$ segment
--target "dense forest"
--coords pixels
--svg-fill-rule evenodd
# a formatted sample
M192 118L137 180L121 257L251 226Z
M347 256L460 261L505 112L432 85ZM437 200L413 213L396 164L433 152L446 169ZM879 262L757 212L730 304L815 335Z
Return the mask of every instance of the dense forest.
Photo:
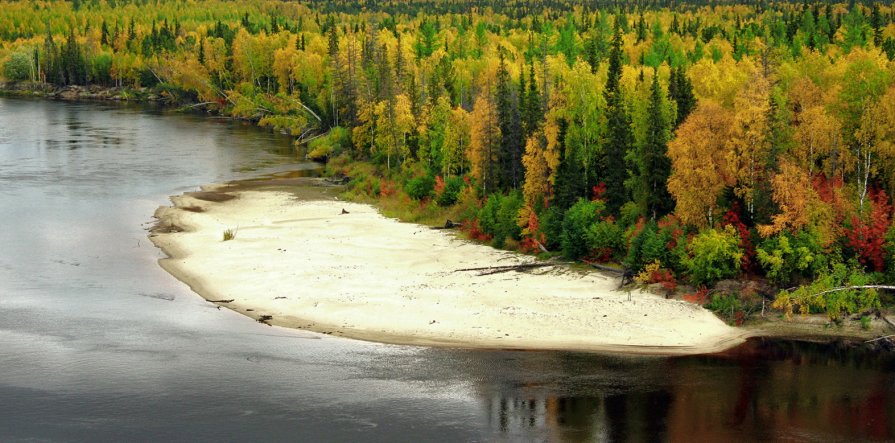
M742 318L761 295L717 293L706 299L706 288L725 278L765 279L781 289L774 305L788 313L826 312L831 320L880 308L881 297L874 289L819 293L838 286L895 283L895 227L892 222L895 177L895 8L883 3L691 2L627 2L422 0L367 3L363 1L83 0L79 1L5 1L0 16L0 62L6 82L99 86L152 92L176 103L193 104L292 134L311 156L350 176L355 191L400 202L414 210L447 208L462 219L469 235L501 247L558 253L574 260L621 263L637 272L640 283L660 283L671 291L681 282L700 288L691 298Z

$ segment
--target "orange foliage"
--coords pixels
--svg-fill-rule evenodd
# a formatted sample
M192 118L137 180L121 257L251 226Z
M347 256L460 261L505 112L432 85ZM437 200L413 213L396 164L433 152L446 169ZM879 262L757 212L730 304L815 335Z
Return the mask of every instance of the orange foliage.
M702 305L706 303L708 294L708 288L704 286L700 286L695 293L683 295L683 300L693 303Z

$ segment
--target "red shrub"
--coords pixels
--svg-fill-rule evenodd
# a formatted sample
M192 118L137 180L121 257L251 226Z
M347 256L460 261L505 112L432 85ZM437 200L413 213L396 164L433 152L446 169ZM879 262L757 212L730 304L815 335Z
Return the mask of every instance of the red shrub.
M387 197L395 194L397 189L395 183L384 179L380 181L380 196Z
M885 235L890 225L892 208L888 201L888 197L884 191L871 192L870 199L871 210L868 221L855 216L852 217L850 229L846 229L845 234L849 245L855 252L860 262L865 266L869 267L878 272L883 271L885 263Z
M482 242L489 242L492 238L489 234L482 232L479 226L478 218L471 221L468 225L469 227L467 232L470 239Z
M708 289L704 286L700 286L695 293L683 295L683 299L686 301L697 304L702 305L707 301Z
M676 280L670 270L666 269L660 269L653 272L650 278L652 282L660 283L662 287L668 291L669 293L673 293L677 288L677 284Z
M671 239L666 246L669 251L674 250L677 246L678 239L682 237L684 233L683 229L679 220L675 215L669 214L659 220L658 225L659 231L670 231L671 235Z
M603 195L607 188L606 184L604 182L600 182L600 183L592 187L592 196L591 200L594 201L603 200Z
M755 248L751 241L751 234L749 230L741 220L741 209L738 202L735 202L732 208L725 214L722 222L722 226L731 225L736 229L740 238L739 246L743 249L744 252L741 263L741 269L745 272L751 271L755 263Z
M544 233L540 232L539 219L535 211L531 210L529 214L528 224L526 230L527 234L520 244L520 248L524 253L540 252L539 242L542 246L546 241L546 237Z
M437 199L443 193L445 188L445 183L442 177L440 176L436 176L435 179L434 193Z

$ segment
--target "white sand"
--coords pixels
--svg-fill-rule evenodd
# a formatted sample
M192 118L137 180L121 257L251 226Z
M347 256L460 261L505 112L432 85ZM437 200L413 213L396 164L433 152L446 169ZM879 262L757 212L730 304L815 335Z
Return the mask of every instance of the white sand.
M160 261L163 267L208 300L235 300L222 305L255 318L271 314L273 324L379 342L488 348L546 349L672 354L715 352L741 343L748 333L729 327L711 313L695 305L634 290L632 294L615 290L619 279L570 269L564 266L480 276L475 272L455 270L527 262L534 259L457 239L453 234L382 217L372 206L334 201L299 201L289 193L269 191L239 191L236 199L217 204L187 196L173 198L176 208L160 208L156 214L162 222L182 227L185 232L154 234L152 241L171 257ZM223 230L239 228L235 240L222 241ZM186 211L181 207L203 208L201 213Z

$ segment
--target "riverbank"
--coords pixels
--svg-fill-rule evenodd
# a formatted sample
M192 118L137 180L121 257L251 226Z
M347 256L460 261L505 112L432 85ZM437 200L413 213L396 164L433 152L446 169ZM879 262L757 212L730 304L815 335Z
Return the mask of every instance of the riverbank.
M462 270L533 262L533 258L461 240L446 232L384 218L373 206L339 201L327 191L299 196L284 190L235 190L215 185L202 192L173 197L174 207L159 208L152 241L170 257L160 261L162 267L207 299L270 324L378 342L482 348L539 349L669 354L693 354L719 351L740 344L750 332L729 327L711 313L695 305L639 291L616 291L617 279L556 264L527 270L495 273ZM235 239L223 242L223 232L229 229L235 232Z
M0 83L0 95L20 97L35 97L71 101L105 101L122 102L155 103L164 101L164 97L146 88L137 89L122 87L111 87L95 85L83 86L74 85L68 86L57 86L45 83L17 82L19 83Z

